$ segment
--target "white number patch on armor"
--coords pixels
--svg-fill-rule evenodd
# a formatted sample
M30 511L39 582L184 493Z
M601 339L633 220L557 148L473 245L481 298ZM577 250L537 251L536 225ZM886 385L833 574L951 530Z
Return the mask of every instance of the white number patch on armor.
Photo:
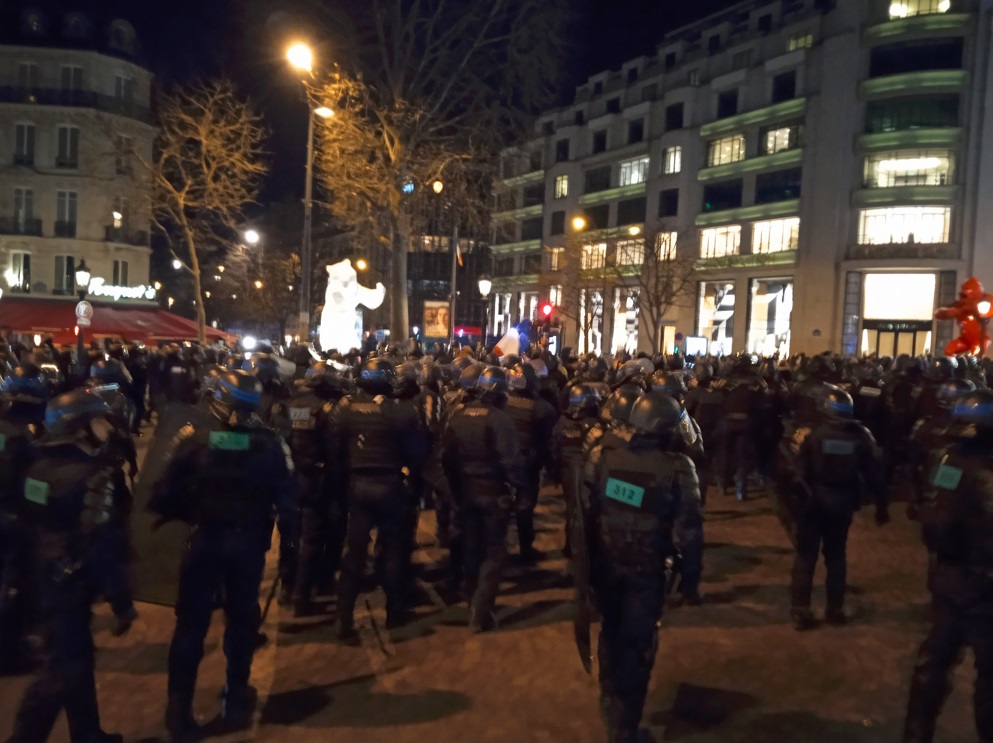
M864 387L859 390L859 396L876 398L880 397L882 392L879 388L869 387Z
M40 505L47 505L49 493L49 484L32 478L27 478L25 482L24 491L24 495L27 500Z
M956 490L960 483L963 473L962 469L943 464L940 464L936 471L933 480L933 485L943 489L952 491Z
M311 430L315 428L316 424L314 419L313 412L310 408L296 407L291 407L289 410L293 429L300 429Z
M856 449L855 443L851 441L827 439L822 442L822 451L824 454L845 456L854 454Z

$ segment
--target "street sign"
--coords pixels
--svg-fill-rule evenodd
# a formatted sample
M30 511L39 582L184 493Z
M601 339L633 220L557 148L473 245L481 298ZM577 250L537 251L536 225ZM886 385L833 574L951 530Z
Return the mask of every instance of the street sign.
M80 327L90 327L93 314L93 306L88 301L82 300L77 304L75 312L76 312L77 325Z

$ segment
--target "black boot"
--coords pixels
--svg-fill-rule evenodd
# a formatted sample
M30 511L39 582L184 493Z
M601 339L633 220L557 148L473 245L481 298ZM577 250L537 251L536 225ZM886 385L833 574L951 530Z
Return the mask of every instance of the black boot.
M200 729L192 713L192 695L174 693L169 695L165 717L165 725L171 743L183 743L197 739L200 733Z
M246 686L242 688L233 690L226 687L222 695L221 718L222 726L225 731L243 730L251 727L257 701L257 693L254 687Z

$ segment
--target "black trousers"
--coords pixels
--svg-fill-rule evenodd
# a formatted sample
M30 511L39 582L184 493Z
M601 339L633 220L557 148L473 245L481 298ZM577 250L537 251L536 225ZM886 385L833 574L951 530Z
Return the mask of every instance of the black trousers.
M47 740L61 710L65 708L71 743L83 743L101 732L94 674L94 645L90 629L92 596L81 576L77 575L60 581L45 578L40 584L40 593L44 643L42 669L39 677L26 691L16 715L13 732L7 743L40 743Z
M539 496L541 465L535 462L528 462L524 469L524 486L516 493L515 518L518 534L520 554L524 555L532 550L535 538L534 515Z
M194 692L199 663L202 659L205 639L210 625L216 594L221 591L226 623L223 644L227 665L227 688L230 693L244 692L248 685L259 620L258 595L265 562L266 542L265 528L254 530L237 530L226 528L202 528L193 532L183 559L180 575L179 594L175 610L176 627L169 651L168 666L168 694L189 705Z
M931 743L934 738L936 721L951 690L951 676L955 668L961 661L966 647L971 647L974 653L977 674L973 697L975 722L980 743L993 743L993 580L991 586L981 595L959 603L942 594L933 594L931 625L927 638L920 647L912 679L903 743Z
M652 670L658 647L658 630L656 625L662 613L664 598L662 594L663 578L657 575L627 576L613 576L597 578L595 589L602 617L598 648L601 707L607 728L609 743L632 743L636 740Z
M351 626L356 602L367 562L369 543L373 529L377 529L377 549L381 557L383 587L387 600L387 614L397 614L404 611L406 603L406 579L408 575L406 564L409 559L409 494L402 480L397 476L359 478L351 484L348 500L348 521L345 552L338 589L338 610L342 626Z
M506 538L513 506L512 498L508 492L492 492L492 485L486 489L480 482L470 485L472 495L465 493L460 500L460 519L462 523L462 543L464 554L465 589L473 616L483 620L494 610L503 567L507 553Z
M852 512L831 513L815 502L810 504L798 514L796 529L796 550L792 573L791 595L793 609L805 609L810 608L814 575L819 553L822 551L827 572L826 584L827 606L829 610L841 610L844 605L847 574L847 539L852 520Z

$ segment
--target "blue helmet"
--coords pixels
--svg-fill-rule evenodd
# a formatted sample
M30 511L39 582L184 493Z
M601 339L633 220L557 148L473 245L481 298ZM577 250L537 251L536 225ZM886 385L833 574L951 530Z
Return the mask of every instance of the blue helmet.
M45 426L48 434L56 436L72 435L83 428L93 420L107 417L111 414L111 410L107 403L99 396L88 390L75 390L55 397L48 403L45 416Z
M0 388L4 394L16 399L41 402L46 401L50 395L50 387L42 371L35 364L27 363L15 368L12 374L2 381Z

